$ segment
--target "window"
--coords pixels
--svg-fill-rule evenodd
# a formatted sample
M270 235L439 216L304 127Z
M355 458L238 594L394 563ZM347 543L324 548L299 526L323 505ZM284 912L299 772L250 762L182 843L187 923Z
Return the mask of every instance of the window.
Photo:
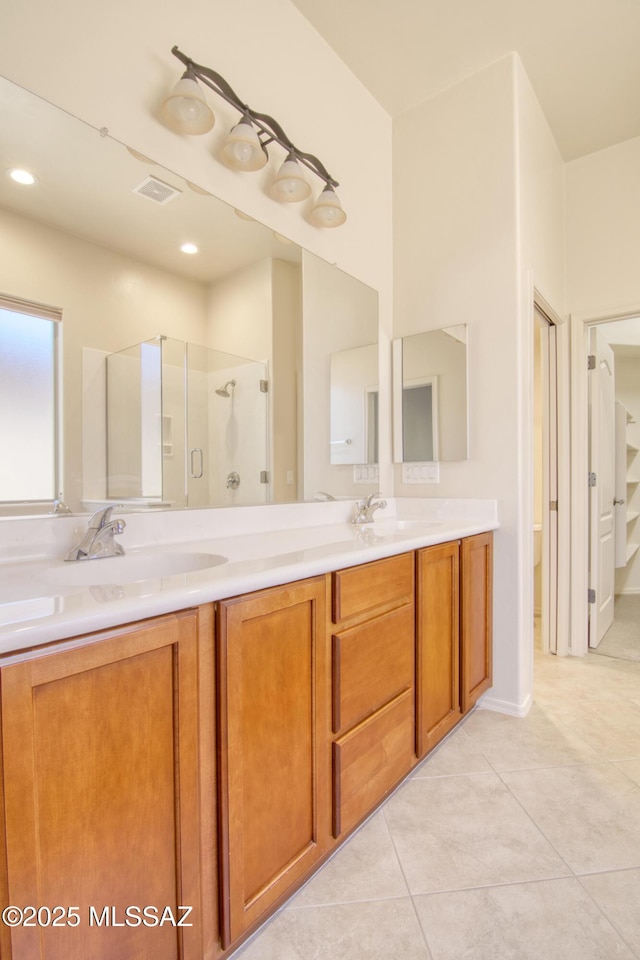
M58 490L57 370L57 347L60 312L54 309L0 296L0 502L16 502L54 500Z

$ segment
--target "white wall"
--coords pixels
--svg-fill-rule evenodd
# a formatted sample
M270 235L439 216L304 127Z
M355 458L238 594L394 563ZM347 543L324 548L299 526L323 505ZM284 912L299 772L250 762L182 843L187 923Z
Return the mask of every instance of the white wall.
M464 322L468 323L470 445L468 461L440 464L440 485L403 487L396 469L396 494L498 498L501 527L495 539L494 641L494 688L487 701L497 708L516 713L528 710L532 684L533 569L532 564L533 492L532 382L533 358L532 284L539 283L546 297L563 309L562 164L561 159L516 55L503 59L394 121L394 273L395 337Z
M261 362L272 362L272 328L273 314L272 291L272 260L268 258L257 262L232 274L209 286L207 293L207 328L205 345L211 348Z
M640 138L636 138L567 164L565 170L567 222L567 291L569 308L573 314L596 317L637 310L640 305L640 204Z

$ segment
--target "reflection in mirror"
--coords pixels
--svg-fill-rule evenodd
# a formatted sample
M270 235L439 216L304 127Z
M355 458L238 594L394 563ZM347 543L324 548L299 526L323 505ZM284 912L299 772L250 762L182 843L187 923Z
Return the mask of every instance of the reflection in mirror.
M320 489L334 496L359 496L372 490L361 485L378 483L377 459L377 401L379 366L377 292L304 250L303 255L303 352L305 437L313 437L313 441L304 445L305 496L311 500Z
M334 352L377 342L377 304L375 292L310 254L303 279L301 248L278 239L266 226L238 217L232 208L181 178L8 81L0 79L0 160L5 170L19 163L35 172L36 182L28 188L0 175L0 294L54 307L61 311L62 344L60 394L64 448L60 472L64 499L74 511L89 510L115 493L115 472L107 478L107 458L114 464L115 448L106 449L106 358L135 342L142 344L160 336L252 361L268 371L268 420L259 447L268 451L258 473L266 483L251 484L228 452L229 442L244 450L249 440L240 434L241 379L232 373L220 383L237 379L232 408L236 419L222 424L217 453L220 477L196 489L195 476L187 494L168 487L165 461L161 488L149 472L150 450L146 439L136 480L123 485L141 497L177 505L281 502L312 498L318 488L349 496L360 494L351 472L334 483L329 471L329 355ZM164 428L163 444L176 443L178 418L162 412L154 435ZM198 472L203 442L186 438L189 472ZM371 325L365 335L358 305L367 302ZM189 390L205 372L206 362L191 369ZM187 256L179 250L187 240L200 252ZM240 484L228 486L229 474L240 474ZM317 377L316 363L326 363L326 372Z
M467 325L462 324L406 337L393 342L394 435L394 462L418 462L464 460L468 455L467 365Z
M376 343L342 351L330 355L330 419L331 425L330 458L331 464L354 464L377 463L378 409L378 348Z
M53 500L57 492L56 385L58 334L56 318L48 314L42 314L34 305L17 303L0 297L0 451L0 503L14 501L21 498L26 501Z
M150 506L205 506L211 503L233 505L266 502L267 418L266 365L163 336L107 356L107 499L140 500Z

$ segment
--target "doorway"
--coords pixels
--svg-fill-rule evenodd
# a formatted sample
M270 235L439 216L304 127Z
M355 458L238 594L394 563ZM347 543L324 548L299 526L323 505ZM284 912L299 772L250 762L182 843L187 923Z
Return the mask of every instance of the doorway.
M622 316L572 317L572 591L573 654L590 652L640 661L640 424L640 310Z
M558 411L556 326L536 302L534 308L534 422L533 426L534 446L534 529L533 534L534 556L534 640L536 648L544 653L556 654L558 649Z
M640 318L634 317L590 326L589 333L589 605L588 630L589 648L598 653L624 659L640 660L640 526L637 522L640 515L640 433L637 428L640 417Z

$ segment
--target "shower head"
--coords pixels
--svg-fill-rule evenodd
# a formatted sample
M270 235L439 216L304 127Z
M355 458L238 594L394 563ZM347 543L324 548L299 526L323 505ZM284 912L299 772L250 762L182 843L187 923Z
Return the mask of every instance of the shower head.
M229 398L231 394L228 389L230 387L233 389L236 385L236 380L229 380L224 386L220 388L215 391L218 396Z

